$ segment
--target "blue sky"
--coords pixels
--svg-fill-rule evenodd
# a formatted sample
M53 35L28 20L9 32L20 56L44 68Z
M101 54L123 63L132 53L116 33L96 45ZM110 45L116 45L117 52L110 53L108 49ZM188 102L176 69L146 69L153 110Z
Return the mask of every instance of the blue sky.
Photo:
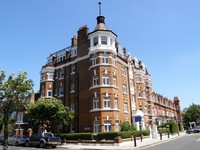
M152 77L153 90L171 99L177 95L181 101L181 108L188 107L191 103L200 104L200 78L200 23L200 1L196 0L116 0L101 0L102 4L102 13L106 19L106 26L118 35L118 41L122 47L126 47L128 53L131 53L132 56L140 58L145 64ZM0 70L5 69L8 75L13 72L16 74L21 70L28 72L28 77L34 81L34 92L39 89L40 76L39 73L42 66L46 63L46 59L49 54L66 47L70 46L72 37L77 34L78 28L84 25L88 25L90 33L94 30L96 23L96 18L98 15L98 0L16 0L0 0Z

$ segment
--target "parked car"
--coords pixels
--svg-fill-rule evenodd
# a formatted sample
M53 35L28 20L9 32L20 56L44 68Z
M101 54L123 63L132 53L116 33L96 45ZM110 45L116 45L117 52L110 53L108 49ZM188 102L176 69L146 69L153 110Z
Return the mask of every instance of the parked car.
M5 136L0 135L0 145L3 145L4 137Z
M196 133L200 133L200 126L196 126L198 127L194 128L193 132Z
M57 145L61 144L61 141L59 137L54 137L54 135L50 132L44 132L42 133L38 133L34 134L28 139L27 140L25 143L25 146L39 146L41 148L45 148L47 146L51 146L52 148L56 148Z
M189 128L187 131L188 134L194 133L194 128Z
M8 140L8 145L16 145L14 146L24 145L28 138L24 135L16 135L14 136L9 139Z

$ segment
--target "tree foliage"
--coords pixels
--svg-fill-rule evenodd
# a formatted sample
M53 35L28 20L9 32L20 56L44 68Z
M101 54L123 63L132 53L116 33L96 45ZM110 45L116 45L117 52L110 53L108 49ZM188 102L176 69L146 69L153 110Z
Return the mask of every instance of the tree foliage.
M183 116L183 120L185 127L189 127L189 122L196 122L197 118L200 118L200 105L194 104L193 102L193 104L189 106L190 107L184 109Z
M128 121L124 121L124 122L120 124L120 130L123 131L133 131L137 129L132 125L130 125Z
M27 73L21 71L15 78L14 74L9 75L7 79L6 78L6 73L3 69L0 74L0 113L3 117L4 131L4 140L5 138L3 149L6 150L8 147L8 142L7 144L8 136L8 132L9 128L8 127L8 122L9 124L8 118L13 111L19 106L22 106L29 97L32 92L33 83L32 80L28 79L27 78Z
M29 115L29 124L32 125L33 130L36 131L38 130L38 127L42 127L42 129L44 129L51 130L53 126L59 124L63 124L67 125L73 118L74 116L72 112L71 112L69 108L64 106L61 101L55 98L48 99L42 98L40 98L37 102L29 105L27 110Z

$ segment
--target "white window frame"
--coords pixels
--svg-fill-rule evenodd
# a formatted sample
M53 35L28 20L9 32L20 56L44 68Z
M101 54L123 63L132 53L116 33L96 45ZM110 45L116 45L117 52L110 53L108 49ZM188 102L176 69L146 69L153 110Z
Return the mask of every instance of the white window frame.
M104 97L103 100L103 107L106 108L106 109L111 108L111 104L110 99L109 97Z
M71 57L73 57L77 56L77 48L75 48L71 50Z
M76 71L75 65L74 63L71 67L71 74L75 74L75 69Z
M60 79L63 79L64 77L64 70L60 70Z
M107 54L103 54L102 57L102 64L108 64L109 62L108 55Z
M105 120L104 123L104 132L111 132L112 131L112 127L111 122L110 120Z
M41 81L44 81L46 78L46 74L42 73L44 74L41 74Z
M93 38L93 46L95 46L99 44L98 41L98 36L97 36Z
M99 80L97 75L94 75L93 78L93 86L98 86L99 84Z
M113 78L113 86L117 87L115 86L117 86L117 79L115 75Z
M103 83L101 84L106 85L110 85L110 79L109 75L103 75L102 77L102 81Z
M97 97L93 98L93 109L99 109L100 108L99 105L99 99L100 98Z
M48 88L47 91L47 97L52 97L53 95L53 89L52 88Z
M112 46L113 45L113 41L114 41L111 37L110 40L110 45Z
M101 36L101 44L103 45L107 45L108 41L108 37L106 36Z
M127 92L127 88L125 84L122 85L122 90L125 95Z
M125 71L125 67L122 67L121 72L124 77L126 75Z
M127 113L128 113L128 106L127 102L124 102L124 112Z
M23 112L19 112L17 115L17 122L23 122L23 116L24 116Z
M49 73L48 76L48 80L53 80L54 78L54 74L53 73Z
M115 122L115 131L118 132L119 132L119 121L117 119Z
M92 60L92 64L93 66L98 64L98 56L97 55L93 55L92 59L90 60Z
M52 58L49 58L47 62L48 65L52 65L52 61L53 63Z
M72 83L70 87L70 93L74 93L75 91L75 83Z
M114 101L114 109L118 109L118 99L115 98Z
M96 120L98 121L94 121L94 134L96 134L100 132L100 121Z

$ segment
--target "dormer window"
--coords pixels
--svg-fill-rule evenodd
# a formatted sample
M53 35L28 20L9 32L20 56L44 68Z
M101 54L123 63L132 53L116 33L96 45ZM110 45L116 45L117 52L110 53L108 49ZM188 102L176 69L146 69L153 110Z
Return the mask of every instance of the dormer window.
M73 57L77 56L77 48L73 48L71 51L71 57Z
M61 54L57 56L57 63L64 61L66 58L66 54Z
M103 45L107 45L107 37L105 36L101 36L101 44Z
M52 59L48 59L47 63L48 65L52 65Z
M98 37L94 37L93 40L93 44L95 47L98 43Z

